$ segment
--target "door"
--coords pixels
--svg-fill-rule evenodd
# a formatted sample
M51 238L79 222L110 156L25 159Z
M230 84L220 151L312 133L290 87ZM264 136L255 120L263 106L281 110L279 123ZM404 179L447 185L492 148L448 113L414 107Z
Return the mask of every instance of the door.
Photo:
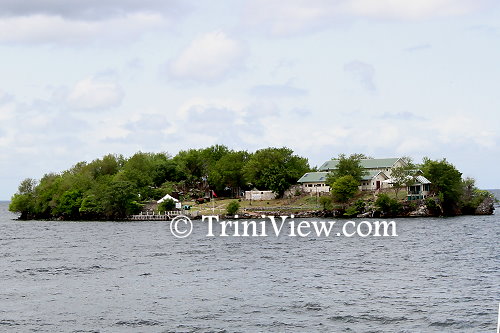
M376 188L377 190L380 189L380 181L376 181Z

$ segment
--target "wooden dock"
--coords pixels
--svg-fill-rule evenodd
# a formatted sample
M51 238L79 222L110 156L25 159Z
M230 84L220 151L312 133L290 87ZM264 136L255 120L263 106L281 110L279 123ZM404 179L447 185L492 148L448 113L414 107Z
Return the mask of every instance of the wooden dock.
M168 211L157 213L153 211L149 211L143 212L137 215L132 215L128 217L129 220L138 221L169 221L177 216L181 215L185 215L189 217L195 217L199 215L199 211Z

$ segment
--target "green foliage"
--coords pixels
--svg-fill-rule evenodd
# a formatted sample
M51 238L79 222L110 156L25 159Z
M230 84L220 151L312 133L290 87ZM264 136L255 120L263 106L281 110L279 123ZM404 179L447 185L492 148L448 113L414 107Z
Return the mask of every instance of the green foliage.
M347 208L344 214L344 215L349 217L358 215L359 214L364 212L366 204L362 199L359 199L352 205Z
M396 216L401 213L402 206L400 202L396 199L390 198L387 194L383 193L379 194L376 201L375 202L375 206L379 209L385 214L391 216Z
M440 212L440 207L435 198L430 197L425 199L425 204L427 208L430 212L435 213Z
M362 154L353 154L348 157L344 154L340 154L337 159L338 160L336 169L331 171L327 176L326 183L332 186L336 181L338 179L345 176L351 176L359 183L362 179L367 173L361 165L361 160L367 157Z
M360 213L359 212L355 206L349 206L344 213L344 216L350 217L355 216Z
M37 185L37 181L31 178L26 178L28 179L24 179L20 184L18 188L18 193L21 194L33 194L34 191Z
M162 212L163 211L171 211L175 209L175 201L171 199L166 199L158 205L158 211Z
M359 199L354 203L354 207L355 207L357 212L359 213L363 213L365 211L366 203L366 202L361 199Z
M454 166L444 159L440 161L436 161L425 158L422 166L421 167L425 177L432 182L431 188L436 192L441 199L442 207L444 215L455 215L459 207L460 200L463 192L461 174Z
M103 203L100 198L94 194L89 194L84 197L80 206L79 213L82 218L91 219L95 219L99 217L104 214L104 210Z
M330 196L322 196L319 198L319 202L323 210L329 210L329 211L333 210L333 198Z
M235 215L238 211L240 208L240 203L236 200L234 200L229 203L226 208L226 211L228 215Z
M345 203L355 196L358 191L359 181L355 179L352 175L346 175L337 179L331 186L331 193L335 201L341 203Z
M476 210L482 202L488 198L493 198L493 196L490 192L478 189L475 185L475 180L472 178L467 178L462 181L462 188L461 207L462 213L467 214L474 214Z
M119 180L113 180L106 189L106 190L103 194L103 200L104 214L109 218L122 218L135 213L138 211L138 207L136 203L134 203L138 198L136 191L136 186L132 182Z
M226 188L230 188L237 194L240 188L245 187L245 182L243 169L250 156L249 152L243 151L229 151L220 158L215 164L209 175L208 179L211 186L219 193Z
M18 193L14 194L9 205L9 210L12 212L21 213L20 219L27 219L32 218L35 212L34 201L34 194L36 186L36 180L28 178L21 182L18 188Z
M52 211L53 215L66 217L71 218L78 218L79 216L80 209L83 199L83 195L81 191L74 189L76 190L69 190L63 193L59 199L59 201Z
M233 151L222 145L216 145L203 149L193 149L179 152L174 158L165 153L150 153L138 152L129 158L110 154L89 163L80 162L64 172L46 174L37 182L31 178L21 182L17 193L13 195L9 208L11 211L20 213L23 219L49 219L53 218L72 219L121 219L140 210L144 201L157 200L166 194L177 193L181 199L186 199L204 196L208 189L214 189L219 193L239 194L242 189L248 187L245 170L257 177L262 177L263 181L259 184L260 178L252 180L253 185L271 189L281 194L304 173L309 170L306 159L293 155L291 150L284 148L279 149L271 148L262 150L253 161L253 167L245 168L253 155L245 151Z
M22 213L21 214L20 218L24 220L34 217L34 202L32 194L23 194L17 193L12 196L9 206L9 211L18 213Z
M417 169L415 165L410 157L403 157L402 160L403 161L402 166L392 168L391 173L391 178L393 182L393 188L397 198L399 192L402 187L406 186L410 186L414 184L417 173Z
M267 189L277 193L279 197L306 172L310 170L307 159L294 155L292 150L287 148L267 148L256 151L249 159L243 169L246 182L260 189Z

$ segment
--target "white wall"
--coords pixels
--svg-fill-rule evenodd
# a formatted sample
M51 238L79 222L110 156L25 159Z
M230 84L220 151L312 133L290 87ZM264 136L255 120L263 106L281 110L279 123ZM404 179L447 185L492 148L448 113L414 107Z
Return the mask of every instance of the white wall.
M248 200L271 200L276 198L276 194L274 192L270 191L245 191L245 199Z
M330 192L330 187L327 185L323 183L304 183L302 186L303 191L307 193L326 193Z

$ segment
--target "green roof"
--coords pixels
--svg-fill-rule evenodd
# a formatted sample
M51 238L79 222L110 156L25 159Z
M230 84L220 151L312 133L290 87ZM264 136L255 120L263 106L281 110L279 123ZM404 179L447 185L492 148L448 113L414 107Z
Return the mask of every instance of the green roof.
M328 172L310 172L305 174L296 182L301 183L316 183L325 182Z
M381 173L381 171L375 170L367 170L367 174L364 176L362 178L363 181L370 180L372 179L380 173ZM386 177L387 179L387 176Z
M319 183L326 182L326 177L329 172L310 172L305 174L296 182L301 183ZM374 170L367 170L367 172L366 176L363 176L362 180L370 180L379 174L382 171Z
M401 158L384 158L380 159L361 159L360 162L362 167L366 169L377 169L390 168ZM319 169L321 171L327 171L336 169L338 160L330 160L321 165Z

